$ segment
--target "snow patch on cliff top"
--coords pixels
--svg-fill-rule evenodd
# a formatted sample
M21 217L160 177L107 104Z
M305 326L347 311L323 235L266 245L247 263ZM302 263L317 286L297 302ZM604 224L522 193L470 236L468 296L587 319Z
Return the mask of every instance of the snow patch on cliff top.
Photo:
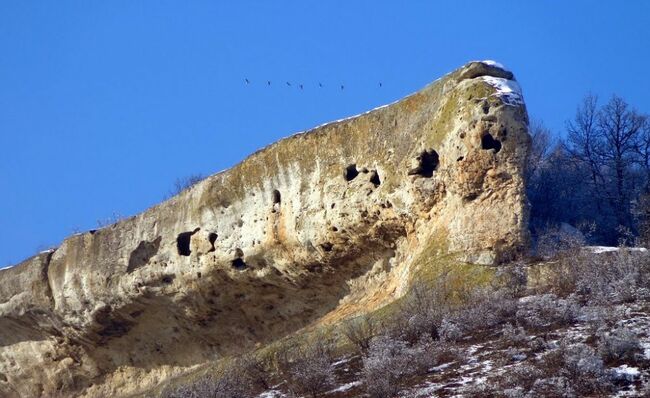
M481 76L480 78L497 90L493 95L499 97L505 104L513 106L520 106L524 104L521 88L516 81L492 76Z

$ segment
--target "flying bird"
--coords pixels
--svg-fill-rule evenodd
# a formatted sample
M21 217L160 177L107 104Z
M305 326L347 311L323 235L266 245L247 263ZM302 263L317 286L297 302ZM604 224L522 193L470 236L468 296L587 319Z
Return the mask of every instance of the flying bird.
M344 90L344 85L342 85L340 86L341 90Z
M299 87L302 91L303 88L303 84L300 84Z
M248 78L246 78L244 79L246 84L249 84L250 82Z
M288 86L291 86L290 82L286 82L287 87Z
M320 85L318 86L322 88L323 87L322 83L319 82L318 84Z
M267 81L267 85L270 86L271 85L271 81Z
M382 87L382 83L380 81L379 83L379 87L381 88Z

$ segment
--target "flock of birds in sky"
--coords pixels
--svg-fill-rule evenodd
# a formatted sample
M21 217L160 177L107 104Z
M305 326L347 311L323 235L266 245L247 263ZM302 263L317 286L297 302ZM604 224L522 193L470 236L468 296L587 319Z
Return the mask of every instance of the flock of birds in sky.
M251 84L251 82L248 78L244 78L244 83L247 85ZM299 83L298 86L299 89L302 90L304 89L304 85L301 83ZM285 83L287 87L292 87L292 86L291 82L287 81ZM267 80L266 83L267 86L271 86L272 82L269 80ZM325 86L320 82L319 81L318 86L319 88L323 88ZM341 84L339 89L343 90L345 89L345 85ZM380 89L383 85L382 82L378 82L378 86Z

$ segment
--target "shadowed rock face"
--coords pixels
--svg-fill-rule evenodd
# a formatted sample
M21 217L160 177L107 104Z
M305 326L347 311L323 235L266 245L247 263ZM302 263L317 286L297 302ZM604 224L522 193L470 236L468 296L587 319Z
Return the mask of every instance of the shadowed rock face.
M102 229L69 237L56 250L38 255L10 269L0 271L0 396L50 396L61 395L118 396L141 392L189 368L269 342L308 325L335 321L350 315L379 308L403 294L412 278L413 259L434 241L446 253L453 253L459 260L487 265L509 260L525 249L527 241L523 169L529 142L526 110L511 73L490 63L471 63L396 103L286 138L257 152L233 168L210 177L177 196L141 214Z

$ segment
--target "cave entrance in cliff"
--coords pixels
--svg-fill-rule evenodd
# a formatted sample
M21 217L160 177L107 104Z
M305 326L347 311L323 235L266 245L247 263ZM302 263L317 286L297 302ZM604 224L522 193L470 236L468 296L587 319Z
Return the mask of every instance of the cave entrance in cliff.
M356 164L352 164L348 166L347 166L344 172L344 176L345 180L349 182L356 178L359 174Z
M418 175L427 178L433 177L433 173L437 168L439 164L439 156L437 152L432 149L428 149L430 150L425 150L417 156L418 166L415 168L409 171L408 175Z
M242 258L237 258L233 260L231 264L234 269L239 270L243 270L247 268L248 268L248 266L244 261Z
M281 203L281 193L277 190L273 190L272 195L272 212L274 213L279 210Z
M482 149L487 150L494 149L495 153L499 152L502 146L501 142L493 137L491 134L487 133L481 137L481 145Z
M177 250L179 255L184 256L190 256L191 252L190 245L192 235L199 231L201 229L197 227L194 231L182 232L177 237Z
M378 172L375 170L373 170L371 174L370 181L375 187L378 187L381 183L381 181Z

